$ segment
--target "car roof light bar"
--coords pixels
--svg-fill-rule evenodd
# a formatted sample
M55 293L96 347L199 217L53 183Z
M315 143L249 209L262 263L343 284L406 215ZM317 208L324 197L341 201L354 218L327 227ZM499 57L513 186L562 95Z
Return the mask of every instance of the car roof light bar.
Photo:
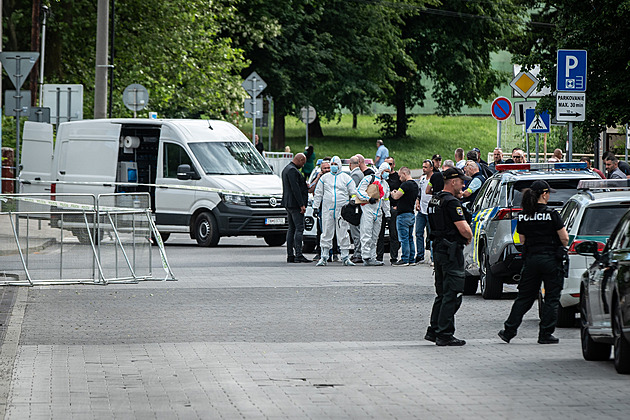
M604 179L600 180L580 180L577 187L579 190L630 190L630 179Z
M559 162L557 163L543 163L507 164L502 164L496 165L497 171L522 170L568 170L586 170L587 166L586 162Z

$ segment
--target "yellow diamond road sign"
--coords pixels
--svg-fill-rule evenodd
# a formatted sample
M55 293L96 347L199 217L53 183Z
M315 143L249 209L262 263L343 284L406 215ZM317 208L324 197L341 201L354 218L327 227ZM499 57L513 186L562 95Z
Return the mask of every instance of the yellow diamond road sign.
M510 82L510 86L520 95L524 98L527 98L536 88L538 86L539 80L529 72L519 72L514 79Z

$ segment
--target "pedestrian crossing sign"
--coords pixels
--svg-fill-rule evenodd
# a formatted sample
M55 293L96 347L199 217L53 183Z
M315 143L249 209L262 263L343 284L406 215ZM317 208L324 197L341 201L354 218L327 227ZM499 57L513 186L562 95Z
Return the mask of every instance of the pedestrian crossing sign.
M538 114L535 109L525 109L525 124L527 133L549 133L551 124L549 112L545 111Z

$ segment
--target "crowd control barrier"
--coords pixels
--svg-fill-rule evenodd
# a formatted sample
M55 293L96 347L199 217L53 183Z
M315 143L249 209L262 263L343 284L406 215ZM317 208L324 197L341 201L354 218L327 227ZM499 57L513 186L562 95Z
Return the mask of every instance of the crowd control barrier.
M134 283L145 280L175 280L166 256L161 238L153 220L150 208L150 197L148 193L88 194L0 194L0 285L20 285L85 284ZM153 255L156 251L159 255L159 261L164 273L157 276L153 275ZM158 246L152 248L153 240Z

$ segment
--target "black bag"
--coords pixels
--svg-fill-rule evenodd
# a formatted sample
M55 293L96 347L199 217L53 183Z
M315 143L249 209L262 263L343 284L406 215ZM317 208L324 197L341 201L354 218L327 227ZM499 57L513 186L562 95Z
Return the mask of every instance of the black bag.
M355 226L359 226L362 213L361 206L356 204L352 201L342 207L341 212L341 217L349 223Z

